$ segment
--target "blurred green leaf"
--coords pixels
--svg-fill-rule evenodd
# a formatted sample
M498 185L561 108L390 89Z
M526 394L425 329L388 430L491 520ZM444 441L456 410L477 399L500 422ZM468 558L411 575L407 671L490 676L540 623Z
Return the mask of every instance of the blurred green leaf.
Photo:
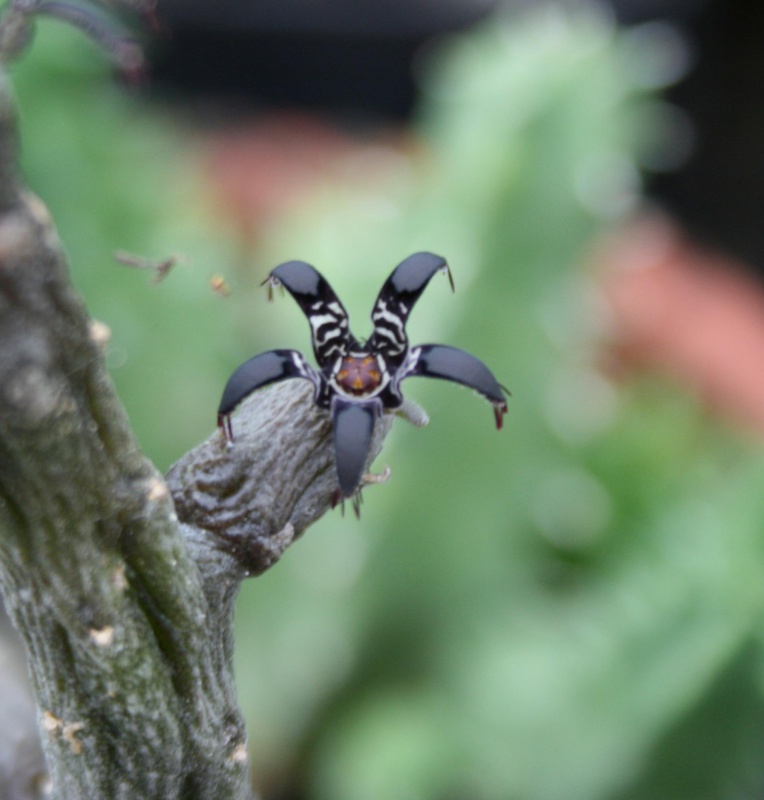
M514 392L504 432L494 433L490 412L471 394L436 381L409 381L405 392L426 407L433 421L425 431L399 425L380 461L392 465L391 482L368 490L361 525L329 516L285 561L267 583L247 588L240 607L240 642L251 631L270 659L240 657L256 757L294 759L300 735L310 748L302 786L317 798L393 797L570 800L612 797L630 787L651 800L659 783L657 745L680 729L740 653L751 647L761 612L760 504L751 471L761 460L688 398L655 380L617 387L596 370L596 343L605 322L582 263L594 234L633 209L639 198L638 158L653 109L636 66L632 39L599 13L544 10L495 19L475 32L453 38L428 63L420 127L431 147L418 171L392 170L388 182L327 187L266 244L264 260L275 263L298 253L322 269L353 310L369 304L386 272L408 253L423 248L447 255L457 283L456 298L435 284L417 308L410 326L413 341L444 341L477 353ZM290 650L271 629L299 629L310 618L309 627L341 636L341 667L311 673L312 681L284 686L272 671L306 658L304 645ZM316 552L340 552L350 526L365 545L351 585L322 587ZM303 729L285 725L275 707L301 695ZM282 693L270 716L259 693L277 684ZM698 786L691 771L673 778L673 788Z
M237 362L233 317L225 302L209 289L209 279L232 261L233 247L212 234L212 227L204 215L203 190L191 138L167 115L119 89L112 81L102 55L77 32L55 22L40 21L36 42L27 57L12 69L21 117L23 168L30 187L47 204L70 256L73 276L94 317L112 329L107 360L141 443L163 469L212 429L221 385ZM182 260L160 286L152 286L149 273L118 265L113 255L119 250L158 260L177 254Z

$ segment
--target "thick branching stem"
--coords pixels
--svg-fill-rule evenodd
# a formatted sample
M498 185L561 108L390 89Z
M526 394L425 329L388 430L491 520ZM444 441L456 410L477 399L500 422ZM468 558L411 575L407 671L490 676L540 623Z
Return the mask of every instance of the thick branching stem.
M173 466L166 481L141 454L104 365L105 326L93 322L71 286L58 237L43 205L21 187L15 170L16 130L9 97L0 83L0 585L9 614L25 642L54 797L83 800L125 798L200 799L249 798L245 733L233 686L231 622L233 602L241 578L267 569L305 528L328 509L336 485L328 416L313 406L308 385L295 380L253 396L233 419L238 441L229 448L217 432ZM375 455L391 423L387 418L379 423L374 449Z

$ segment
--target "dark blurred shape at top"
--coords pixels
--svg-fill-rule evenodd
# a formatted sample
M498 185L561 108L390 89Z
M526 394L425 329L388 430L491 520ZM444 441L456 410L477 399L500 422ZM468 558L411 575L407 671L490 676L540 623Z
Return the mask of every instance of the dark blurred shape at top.
M418 96L411 63L424 42L440 33L466 28L500 5L532 7L528 0L238 0L160 0L160 13L171 34L154 60L155 85L193 96L235 99L254 107L304 109L384 120L407 120ZM649 181L649 193L672 213L700 242L721 248L764 273L764 226L760 217L764 208L764 4L750 0L609 0L620 23L630 25L657 20L673 22L684 35L693 56L693 66L686 78L668 91L666 98L684 111L692 124L694 148L688 160L673 171L656 175Z
M464 28L485 15L497 4L497 0L216 0L162 0L159 13L172 34L155 58L154 73L156 84L200 96L222 96L266 107L316 109L394 119L406 119L415 104L416 90L412 74L412 61L419 47L435 34Z
M764 4L750 0L666 0L613 0L619 19L627 24L659 19L674 21L684 33L693 56L693 67L685 79L669 90L666 98L686 112L694 128L694 149L688 161L675 171L655 176L649 190L699 241L721 248L752 266L760 274L764 274Z

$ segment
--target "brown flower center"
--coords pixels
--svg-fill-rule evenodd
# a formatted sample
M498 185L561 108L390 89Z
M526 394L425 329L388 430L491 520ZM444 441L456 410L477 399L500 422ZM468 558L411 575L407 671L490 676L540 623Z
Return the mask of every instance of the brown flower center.
M382 375L378 361L374 356L368 355L363 357L345 356L335 377L338 386L346 392L353 395L362 396L372 392L379 387Z

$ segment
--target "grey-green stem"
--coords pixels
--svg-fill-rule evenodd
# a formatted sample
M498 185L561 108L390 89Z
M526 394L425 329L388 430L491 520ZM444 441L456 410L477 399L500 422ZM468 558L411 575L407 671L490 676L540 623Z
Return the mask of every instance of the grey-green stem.
M43 747L55 798L73 800L250 798L245 734L232 676L232 606L241 579L269 568L292 541L329 508L336 484L328 418L312 404L309 385L294 380L252 396L234 417L235 444L228 448L218 432L179 460L165 480L140 452L104 364L107 327L92 320L70 283L61 244L43 204L23 189L18 178L15 116L5 85L0 82L0 585L8 612L24 641L36 701ZM374 445L375 455L392 423L387 416L379 422Z

